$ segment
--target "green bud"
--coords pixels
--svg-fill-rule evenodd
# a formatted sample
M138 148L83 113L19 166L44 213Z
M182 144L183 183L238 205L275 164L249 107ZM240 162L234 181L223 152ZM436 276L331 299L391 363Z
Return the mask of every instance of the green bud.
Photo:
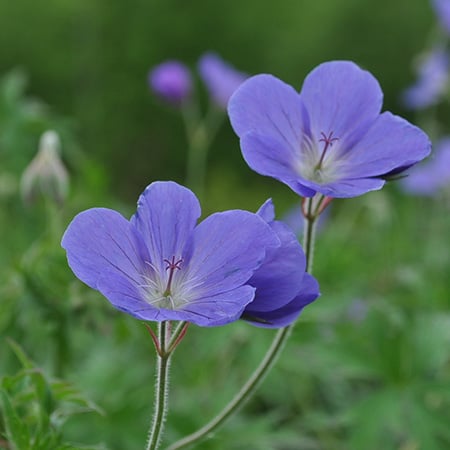
M61 205L67 196L68 188L68 176L67 171L60 157L60 140L58 134L52 130L44 132L40 140L38 152L23 173L21 180L21 191L24 202L30 204L34 202L39 195L50 199Z

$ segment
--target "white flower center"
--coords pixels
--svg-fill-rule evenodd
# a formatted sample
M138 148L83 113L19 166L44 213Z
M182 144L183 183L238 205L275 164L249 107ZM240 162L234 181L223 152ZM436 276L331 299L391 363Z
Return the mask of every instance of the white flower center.
M302 142L299 156L296 162L296 172L305 179L320 184L326 184L334 181L339 178L339 171L338 169L340 165L338 159L338 145L339 138L333 136L333 131L327 134L321 131L321 138L314 142L306 136Z
M180 309L192 299L192 292L187 286L184 276L177 273L182 270L182 259L177 259L173 256L171 260L165 259L164 262L166 265L165 272L162 273L155 268L153 264L147 262L149 269L148 273L142 275L144 281L140 286L143 292L144 299L150 304L158 308L169 309L173 310Z

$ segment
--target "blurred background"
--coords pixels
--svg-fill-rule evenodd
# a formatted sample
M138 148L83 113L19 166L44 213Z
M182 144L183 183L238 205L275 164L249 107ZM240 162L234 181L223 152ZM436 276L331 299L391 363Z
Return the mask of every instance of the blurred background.
M137 197L151 181L168 179L186 183L189 146L180 109L157 97L149 87L149 70L167 59L177 59L190 68L200 112L207 114L212 102L199 74L198 61L208 51L215 52L236 69L247 74L271 73L300 90L304 77L321 61L351 59L377 77L385 94L384 107L424 128L434 142L450 132L449 88L427 108L408 108L401 100L402 92L415 82L419 56L438 43L446 48L448 38L429 0L298 0L190 1L0 0L0 375L2 394L0 425L0 449L143 448L152 410L154 357L151 341L142 323L115 311L103 297L82 285L69 270L59 240L74 214L93 206L113 207L128 217L134 212ZM318 235L313 272L321 285L322 297L305 310L281 358L252 401L215 436L195 448L203 449L346 450L360 449L441 450L450 448L450 279L449 274L450 182L425 195L403 189L400 181L359 198L334 201ZM268 347L274 332L238 323L218 329L190 328L173 361L171 407L167 423L167 444L196 429L213 416L239 388ZM294 226L300 227L299 199L284 185L253 173L244 162L224 110L217 110L218 124L210 142L202 201L204 214L237 207L255 211L269 197L273 197L279 218L294 212ZM35 162L40 140L46 130L56 130L60 143L51 163Z
M132 201L150 181L157 179L183 179L185 155L181 120L171 110L162 108L148 90L147 75L150 68L169 58L179 59L193 69L204 52L214 50L241 71L253 74L265 72L274 74L299 89L306 74L319 63L334 59L351 59L372 72L382 85L386 98L385 108L398 111L398 92L412 80L411 61L418 52L426 46L434 19L428 0L374 2L361 0L320 1L282 0L276 4L254 0L242 2L174 1L110 2L94 1L48 0L44 4L23 0L11 2L4 0L0 4L1 28L0 43L1 47L0 70L5 75L13 69L24 71L28 81L26 94L41 99L53 113L69 118L76 131L76 137L85 154L99 162L108 175L109 188L117 195ZM218 172L236 172L247 177L252 176L236 150L236 138L225 125L211 152L211 168L208 178L212 183Z

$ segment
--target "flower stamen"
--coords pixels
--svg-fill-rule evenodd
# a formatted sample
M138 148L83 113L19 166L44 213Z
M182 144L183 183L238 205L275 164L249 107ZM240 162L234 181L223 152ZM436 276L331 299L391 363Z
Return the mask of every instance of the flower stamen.
M340 139L336 137L333 137L333 131L331 131L327 136L324 132L320 132L322 137L319 141L320 142L324 142L324 147L318 163L314 169L319 170L322 166L323 161L325 157L327 151L329 147L332 147L333 143L338 140Z
M172 260L164 259L164 262L168 264L167 265L166 270L169 270L169 276L168 280L167 285L163 294L164 297L169 297L171 294L171 285L175 269L181 270L180 264L181 264L183 260L181 257L179 260L175 261L175 256L172 256Z

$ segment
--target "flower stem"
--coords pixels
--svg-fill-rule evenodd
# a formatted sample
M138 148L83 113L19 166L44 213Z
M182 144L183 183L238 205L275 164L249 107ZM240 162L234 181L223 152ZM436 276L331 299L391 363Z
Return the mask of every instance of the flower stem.
M159 447L163 431L165 418L167 414L168 406L169 369L171 353L166 351L167 343L167 326L166 322L160 322L158 325L158 338L160 346L160 353L157 354L157 367L154 412L146 450L155 450Z
M276 361L288 339L295 324L294 323L286 327L279 329L274 338L271 345L259 365L242 388L218 415L200 429L169 446L166 450L178 450L192 445L202 440L219 428L226 420L236 412L255 391ZM306 265L308 272L312 266L312 258L314 243L314 236L315 216L309 215L305 218L306 226L304 236L304 247L306 258ZM313 206L313 200L308 198L306 207L312 212Z
M204 196L205 186L205 176L208 152L212 142L216 135L223 120L223 113L211 107L208 112L204 117L200 117L198 105L191 105L183 111L183 116L188 146L186 183L196 194L200 199Z
M316 216L313 211L313 198L306 198L306 209L307 213L305 216L305 223L303 241L303 245L306 258L306 271L311 274L312 272L312 268L314 252Z

